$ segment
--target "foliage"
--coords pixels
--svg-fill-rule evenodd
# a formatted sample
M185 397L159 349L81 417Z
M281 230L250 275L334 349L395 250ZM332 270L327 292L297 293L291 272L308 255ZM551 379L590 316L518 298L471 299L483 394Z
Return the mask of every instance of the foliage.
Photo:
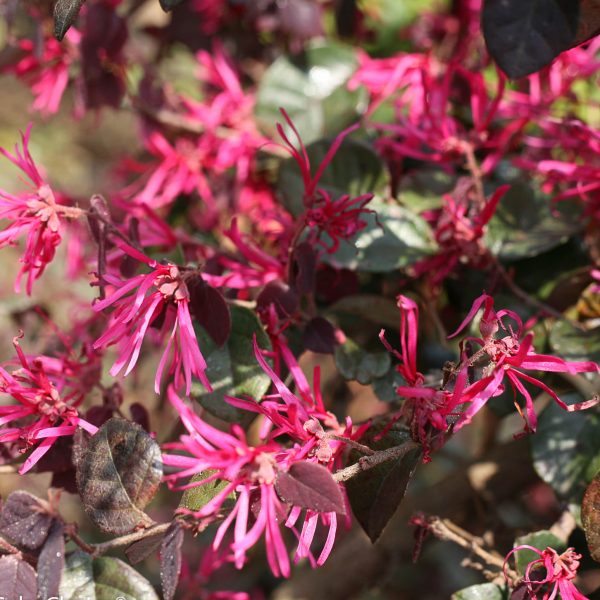
M600 6L596 0L455 0L451 2L368 0L70 0L25 2L7 1L0 8L0 73L7 100L28 90L32 122L18 135L19 113L1 128L0 249L6 267L0 275L2 337L0 364L0 472L9 474L0 507L0 595L10 598L178 599L337 598L576 599L593 595L600 551L599 493L600 141L597 85L600 69ZM88 160L95 177L80 181L78 168ZM81 144L62 157L63 144L77 134ZM29 491L49 483L47 497ZM119 128L134 121L136 134ZM447 544L428 544L429 535Z

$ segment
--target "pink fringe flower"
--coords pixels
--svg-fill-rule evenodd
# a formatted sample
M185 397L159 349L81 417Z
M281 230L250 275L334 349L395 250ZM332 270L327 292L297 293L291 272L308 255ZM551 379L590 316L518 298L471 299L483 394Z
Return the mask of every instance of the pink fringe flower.
M212 546L215 551L221 547L228 531L233 528L233 541L229 544L237 569L244 565L247 551L264 536L268 563L275 576L290 576L290 565L287 550L279 527L281 522L295 531L299 541L295 559L306 557L315 565L322 565L330 553L334 543L337 526L337 514L333 512L319 512L307 509L300 534L294 530L303 510L294 505L287 515L288 508L279 498L275 489L275 483L278 473L288 471L299 459L295 448L285 449L273 440L257 446L249 446L241 426L233 425L229 434L218 430L206 423L184 404L170 386L168 397L180 416L188 432L176 442L165 445L165 449L180 452L163 454L164 463L179 470L165 477L172 486L177 479L190 477L208 470L212 473L202 480L183 485L181 490L219 480L227 482L226 486L198 511L182 510L187 515L207 525L220 517L225 501L235 493L235 504L219 526ZM310 550L319 520L328 530L327 537L320 555L315 561Z
M22 265L15 283L15 291L19 293L22 276L27 275L26 289L27 295L31 294L34 280L39 278L53 258L63 235L63 218L74 219L81 217L84 213L79 209L61 204L50 187L46 184L34 162L28 148L31 124L22 136L22 149L16 146L14 156L1 147L0 153L18 167L29 180L32 189L17 196L0 189L0 218L10 222L0 233L0 248L10 245L16 245L18 237L26 236L25 249L20 261Z
M95 426L79 417L77 409L85 396L77 387L61 396L60 390L63 372L52 374L53 360L47 357L32 358L25 356L16 337L13 341L16 350L19 368L10 372L0 365L0 394L8 395L17 401L16 405L0 405L0 426L12 424L12 427L0 428L0 443L18 442L23 444L24 451L36 445L36 447L20 468L19 473L23 474L31 469L51 447L59 437L73 435L79 426L92 435L98 430Z
M127 254L150 267L151 272L123 280L108 274L103 276L105 281L117 289L107 298L95 303L94 310L99 312L113 305L115 309L111 316L109 326L103 335L94 342L94 349L104 348L116 343L120 345L118 357L109 373L115 377L125 366L125 376L129 374L138 360L144 338L151 326L158 326L164 336L171 328L169 339L158 366L155 379L155 391L159 394L160 384L172 350L173 354L168 372L174 374L174 384L178 389L185 383L186 394L190 393L193 376L197 377L208 390L212 389L205 373L207 365L200 351L190 315L190 295L184 276L174 264L159 264L133 248L119 244Z
M522 582L526 588L527 598L531 600L553 600L560 596L564 600L589 600L576 587L573 582L580 564L581 555L575 552L573 548L569 548L559 556L557 551L549 547L542 551L529 545L521 545L512 549L505 558L505 569L508 559L515 553L524 550L532 551L540 557L527 565ZM545 568L545 577L532 579L532 572L536 572Z

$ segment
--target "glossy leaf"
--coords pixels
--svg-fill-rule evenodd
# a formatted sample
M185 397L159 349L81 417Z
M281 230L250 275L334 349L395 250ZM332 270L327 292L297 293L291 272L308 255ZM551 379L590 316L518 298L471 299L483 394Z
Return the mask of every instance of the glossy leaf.
M77 18L85 0L56 0L54 7L54 36L60 41L62 41L65 35Z
M484 584L480 584L468 587L455 593L451 596L451 600L506 600L507 597L504 589L493 583L488 583Z
M53 517L49 515L47 509L38 498L25 491L15 491L10 494L3 505L0 514L0 534L7 539L18 546L30 550L34 550L41 547L46 539L53 521Z
M436 246L430 227L420 216L397 204L372 201L367 207L375 212L360 217L368 224L352 240L341 242L338 250L334 254L322 256L324 261L334 266L375 273L384 273L408 267L435 252Z
M574 45L577 33L579 14L579 2L571 0L485 0L482 16L482 26L489 52L499 65L510 77L517 78L536 72L548 64L562 52Z
M330 472L320 464L306 461L300 461L293 464L287 472L279 471L275 483L275 488L278 494L283 501L292 505L320 512L336 512L340 514L345 514L344 500L339 485L333 478Z
M0 556L0 595L8 600L34 600L37 596L36 573L32 566L23 560L14 555Z
M337 43L325 43L317 42L308 46L303 53L295 56L284 55L275 60L269 67L262 78L258 91L255 115L259 124L266 133L275 137L275 124L283 120L279 110L283 106L302 135L305 145L330 133L337 133L343 128L356 120L363 95L360 91L350 92L345 85L357 66L357 61L354 49Z
M534 192L532 188L523 184L514 184L499 202L496 212L488 224L485 240L487 246L493 254L504 260L513 260L536 256L566 242L568 238L580 230L582 224L564 214L560 219L554 213L549 199Z
M593 559L600 563L600 470L596 475L587 488L583 500L581 508L581 518L583 527L590 552Z
M84 598L91 600L96 600L92 562L91 556L84 552L79 550L69 554L66 558L65 567L61 580L60 587L60 594L61 600L77 600Z
M203 484L186 489L183 494L180 502L179 507L194 511L198 511L209 502L225 488L230 482L218 479ZM195 475L190 479L190 483L205 480L215 471L206 470ZM229 498L234 499L236 494L232 493Z
M77 551L70 554L67 558L65 569L61 582L60 591L61 600L114 600L118 598L122 600L159 600L158 596L150 583L134 569L119 559L108 557L101 557L94 559L84 552Z
M77 468L77 480L79 492L87 515L101 530L116 534L126 533L139 525L148 525L153 522L142 510L156 493L162 477L162 462L160 448L155 440L138 425L119 418L113 418L104 424L94 436L92 436Z
M334 200L346 194L354 197L368 193L386 195L389 184L389 175L384 163L369 144L346 137L324 172L317 186L329 192ZM304 186L298 163L292 158L288 158L281 166L277 185L283 204L293 215L300 215L304 210ZM307 146L307 153L314 173L316 169L323 161L332 144L333 139L322 139Z
M540 414L537 433L530 438L534 467L541 478L552 487L561 498L579 503L587 485L600 468L600 414L592 410L567 413L554 403L550 403ZM563 396L563 400L569 404L582 401L581 395L573 394Z
M545 550L547 547L551 547L559 552L563 551L566 547L564 542L550 531L542 530L515 538L514 546L527 545L534 547L541 551ZM528 564L533 561L538 559L539 555L530 550L521 550L515 553L515 565L517 573L523 577Z
M37 575L38 597L43 599L47 599L58 596L60 583L63 570L65 563L65 551L64 528L63 524L58 521L54 521L49 534L43 546L38 559L37 566Z
M244 418L248 418L249 414L230 405L224 400L224 396L249 397L259 400L267 391L271 382L256 360L253 349L252 336L256 335L258 345L262 348L270 348L269 339L255 313L250 309L240 306L231 306L232 330L227 342L220 348L202 331L197 330L200 345L207 363L206 375L213 386L213 392L207 392L204 387L198 384L192 386L192 397L198 402L211 414L229 422L239 422Z
M164 600L172 600L175 594L181 570L182 560L181 550L184 538L184 530L177 521L173 521L166 533L162 541L160 551L160 573L162 590Z
M362 472L345 483L345 486L353 513L373 543L379 538L386 525L395 512L404 497L421 457L421 451L417 449L410 452L398 460L387 461L371 469ZM374 428L366 433L361 442L377 451L403 444L411 439L407 432L392 429L382 440L377 439L377 434L381 432L381 428ZM350 456L351 462L356 461L361 456L354 451Z
M583 360L600 362L600 327L585 331L578 330L564 321L556 321L552 328L549 339L552 350L564 358L572 361Z
M335 350L335 359L336 365L343 377L348 380L355 380L364 385L370 384L373 380L384 376L388 371L391 365L391 359L388 352L369 353L360 348L354 341L348 339L345 343L339 346Z

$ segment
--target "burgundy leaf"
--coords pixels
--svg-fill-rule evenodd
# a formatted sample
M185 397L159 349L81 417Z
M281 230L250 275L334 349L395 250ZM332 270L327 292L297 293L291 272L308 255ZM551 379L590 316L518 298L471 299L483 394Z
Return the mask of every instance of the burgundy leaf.
M328 304L333 303L341 299L358 293L360 289L359 281L356 272L346 269L336 269L328 265L321 265L318 270L316 276L316 293L318 298Z
M185 280L190 293L190 308L191 312L200 325L204 327L210 336L219 347L223 346L229 337L232 325L230 309L225 299L221 293L204 282L200 275Z
M43 503L36 497L26 491L15 491L8 496L0 514L0 534L8 539L18 546L31 550L39 548L47 538L53 519L48 513Z
M314 248L307 242L303 242L296 247L292 255L292 270L290 280L290 285L301 295L312 293L315 289L317 257Z
M155 440L138 425L119 418L113 418L103 425L90 440L77 463L77 484L84 508L90 519L103 531L118 534L127 533L139 525L148 525L153 522L142 510L155 494L162 478L162 464L160 448Z
M316 317L308 322L303 333L303 341L305 348L314 352L326 354L333 354L336 342L335 334L335 330L329 321L322 317Z
M81 43L82 65L86 107L91 108L99 108L105 105L118 109L125 91L125 83L117 67L123 63L122 51L128 36L126 21L115 12L113 8L102 3L93 3L87 10Z
M175 594L180 575L182 559L181 556L181 550L184 538L184 531L177 521L173 521L166 533L162 542L160 552L160 559L161 569L160 573L164 600L172 600Z
M150 419L148 411L142 404L136 402L130 405L129 410L133 421L141 426L146 432L150 433Z
M294 314L298 308L299 300L297 293L286 284L280 281L272 281L266 285L257 298L257 307L259 311L266 310L271 304L275 304L275 309L280 317L284 318Z
M160 5L163 10L163 11L168 12L172 10L183 2L185 1L183 0L159 0Z
M279 472L275 484L275 489L283 501L290 504L319 512L336 512L340 514L345 514L344 500L339 486L327 469L319 464L306 461L301 461L292 465L287 472Z
M43 546L38 559L37 568L37 578L38 598L45 599L59 596L59 587L65 563L65 553L64 530L63 524L55 519L52 525L50 532Z
M35 600L37 592L36 575L35 571L29 564L13 555L8 556L4 556L0 558L0 597L10 600Z
M126 548L125 552L131 564L136 564L144 560L156 551L158 550L165 535L164 533L159 533L145 537L133 543Z

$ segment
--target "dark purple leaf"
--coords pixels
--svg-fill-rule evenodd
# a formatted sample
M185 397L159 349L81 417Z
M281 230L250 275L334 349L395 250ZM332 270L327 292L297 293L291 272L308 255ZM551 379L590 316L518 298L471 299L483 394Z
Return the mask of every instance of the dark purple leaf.
M203 327L218 346L222 347L227 341L231 332L232 325L230 309L225 299L221 293L204 282L199 274L193 278L189 278L186 282L190 293L190 309L192 314L198 322Z
M284 502L297 506L320 512L336 512L340 514L345 514L344 500L339 486L327 469L319 464L306 461L301 461L292 465L287 472L279 472L275 484L275 488L278 494Z
M587 488L583 498L581 509L581 518L591 556L595 561L600 562L600 473L598 473Z
M316 293L318 298L329 304L358 293L360 288L357 273L348 269L336 269L328 265L321 265L318 270L316 276Z
M64 530L63 524L55 519L39 556L37 566L37 578L38 598L45 600L59 595L59 587L65 563L65 553Z
M333 354L336 345L335 330L329 321L322 317L316 317L307 323L306 327L303 333L303 342L306 349L314 352L326 354Z
M45 453L35 465L33 470L40 473L45 472L61 473L70 470L73 466L71 457L72 453L73 439L69 436L61 436L54 442L49 451Z
M133 421L141 426L146 432L150 433L150 419L148 411L142 404L136 402L130 405L129 409Z
M280 317L284 318L293 315L299 307L299 299L297 293L286 284L280 281L273 281L266 285L257 298L257 307L259 311L266 310L271 304L275 304L275 309Z
M526 600L530 598L530 591L528 585L520 581L516 586L511 593L510 600Z
M168 12L172 10L183 2L185 1L183 0L159 0L161 8L164 10L162 11Z
M118 534L127 533L139 525L149 525L153 522L142 510L155 494L162 478L162 464L160 448L155 440L138 425L119 418L113 418L103 425L96 434L92 436L77 465L77 482L80 495L87 515L102 531Z
M9 600L35 600L37 591L36 578L36 574L34 569L29 564L15 556L4 556L0 558L0 597Z
M54 36L61 42L64 36L75 21L85 0L57 0L54 6Z
M156 534L145 537L133 543L126 548L125 552L131 564L136 564L144 560L158 550L164 537L165 533L158 533Z
M421 452L417 449L408 453L400 459L395 461L388 461L374 468L362 472L346 482L345 486L353 513L371 540L375 542L381 534L384 528L397 509L404 497L409 483L413 476L421 456ZM381 430L374 428L361 442L376 450L381 450L407 442L411 438L403 432L392 430L381 440L373 441ZM360 456L356 451L350 454L352 461L358 460Z
M0 512L0 534L18 546L31 550L39 548L47 538L53 519L47 512L47 507L36 497L26 491L15 491L9 495Z
M162 542L160 551L161 581L164 600L172 600L175 594L180 575L182 559L181 554L181 550L184 538L184 530L177 521L173 521L166 533Z
M122 51L128 36L126 21L115 12L113 8L101 3L95 3L90 6L86 14L85 25L82 32L83 36L80 47L83 60L82 66L84 85L85 101L87 108L99 108L103 106L118 108L125 91L125 83L117 67L123 62Z
M303 242L296 247L292 255L292 270L289 285L294 288L300 296L313 292L315 287L317 258L314 248L307 242Z

